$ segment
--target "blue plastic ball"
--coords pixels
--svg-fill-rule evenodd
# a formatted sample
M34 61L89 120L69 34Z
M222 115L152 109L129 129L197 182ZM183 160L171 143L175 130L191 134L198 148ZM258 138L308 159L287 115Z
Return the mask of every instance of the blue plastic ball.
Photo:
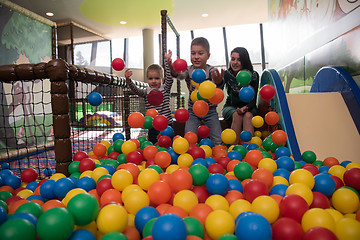
M16 189L20 187L21 183L21 178L13 174L8 175L6 178L3 178L4 185L12 187L14 189Z
M43 202L45 202L45 200L42 196L36 194L32 195L31 195L25 199L30 201L33 200L39 200Z
M192 166L196 164L200 164L206 167L208 167L207 161L205 159L201 158L195 158L197 159L193 160L192 165L191 163Z
M96 188L96 183L94 179L88 176L85 176L81 178L77 181L76 186L78 188L84 189L85 191L89 192L91 190Z
M126 139L125 138L123 134L121 133L115 133L112 138L113 138L113 142L114 142L119 139L122 140Z
M253 99L255 95L254 89L253 88L249 86L244 86L246 87L242 87L239 92L239 96L240 100L246 103L248 103L253 100Z
M52 175L53 173L52 169L51 168L48 168L44 169L44 175L48 177Z
M280 168L276 169L273 173L273 176L279 176L283 177L289 181L290 173L290 171L286 169L282 168Z
M96 240L96 238L94 234L88 230L86 229L78 229L73 232L69 238L69 240Z
M102 98L101 94L100 94L97 92L93 92L88 95L88 101L91 106L95 106L95 107L100 105L102 102Z
M225 175L217 173L216 173L209 176L206 182L206 188L207 190L211 195L216 194L224 196L229 190L229 182Z
M71 180L67 178L60 178L55 182L53 192L54 190L55 195L59 198L64 198L68 192L76 187L75 183Z
M163 135L169 136L171 139L174 135L174 131L172 127L171 126L167 126L165 130L160 131L160 134Z
M242 156L240 152L232 150L233 151L229 151L227 154L227 157L231 159L232 160L237 160L241 161L242 160Z
M278 147L275 151L275 156L277 160L280 157L285 156L290 157L291 154L289 149L288 148L284 146L282 146Z
M212 140L211 140L208 138L203 138L200 142L199 144L200 146L205 145L209 146L211 149L213 147L213 143Z
M185 240L187 236L187 232L186 225L182 218L175 214L169 213L162 215L155 221L153 225L152 232L153 239L162 240L166 240L170 239L175 240Z
M151 206L147 206L142 208L136 213L134 221L135 222L135 226L139 232L143 232L143 229L147 222L152 219L160 216L160 214L157 209Z
M329 166L320 166L318 169L320 173L327 173L330 168Z
M335 182L332 177L328 174L324 174L322 173L314 176L315 184L313 188L313 191L321 192L322 193L326 196L328 197L333 194L336 188L336 186Z
M177 164L177 160L179 156L179 154L175 152L176 151L172 148L169 148L168 153L170 154L171 158L171 164Z
M246 150L250 150L248 151L253 150L254 150L260 147L258 145L254 143L249 143L251 144L248 144L246 148L248 149Z
M291 158L287 156L281 156L283 157L279 157L276 161L276 162L278 169L281 168L283 168L291 172L292 171L295 169L295 164L292 158Z
M280 195L284 197L286 195L286 191L288 187L287 185L283 184L278 184L274 185L271 189L270 194L271 195L275 194Z
M21 212L19 213L15 213L7 220L16 219L23 219L27 220L31 223L32 223L34 227L36 227L37 221L37 219L33 214L25 212Z
M197 83L201 83L206 80L206 72L202 69L195 69L192 74L192 76L191 76L193 81Z
M251 140L252 139L252 135L250 131L244 130L240 133L240 139L245 142L247 142Z
M238 191L242 193L243 193L243 186L239 180L234 179L230 179L228 180L229 184L229 191L234 190Z
M115 173L116 169L115 170L114 166L107 164L101 166L106 169L107 169L110 175L113 175Z
M268 220L263 216L257 213L253 213L243 212L238 216L236 220L235 233L238 239L247 240L271 240L272 238L272 231L271 226Z
M32 181L34 182L31 182L26 185L26 189L30 190L34 192L35 190L38 186L39 182L36 181Z
M347 160L342 162L341 161L340 165L346 168L346 166L350 163L352 162Z
M0 207L0 225L6 221L7 219L7 212L1 205Z
M209 166L214 163L216 163L216 160L214 158L210 157L206 158L205 158L207 165L208 166Z
M54 191L55 183L55 181L53 180L47 180L41 184L40 189L40 194L43 198L48 199L52 199L56 198L56 195Z
M3 169L9 169L9 165L10 166L8 162L5 162L1 163L1 169L5 170Z

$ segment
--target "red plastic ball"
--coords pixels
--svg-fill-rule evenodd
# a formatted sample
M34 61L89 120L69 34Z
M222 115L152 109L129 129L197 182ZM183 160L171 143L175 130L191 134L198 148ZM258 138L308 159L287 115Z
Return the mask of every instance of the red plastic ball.
M96 189L97 194L101 197L101 196L105 191L109 189L113 189L112 182L111 184L111 179L109 178L103 178L105 179L101 179L97 184Z
M323 193L314 191L313 194L313 200L310 206L310 208L320 208L325 209L330 208L330 200Z
M181 73L185 71L186 71L187 67L187 62L184 60L180 58L176 59L173 63L173 67L174 69L177 73Z
M199 203L205 203L206 199L210 196L210 194L207 190L206 187L202 186L195 186L190 190L194 192L198 199Z
M171 147L172 143L172 141L170 137L166 135L163 135L159 137L158 141L158 145L161 147L167 148Z
M210 133L210 129L205 125L202 125L198 127L197 132L198 136L201 138L206 138L208 137Z
M285 196L284 196L279 205L280 211L280 216L284 217L288 217L293 219L299 222L300 223L302 218L304 214L309 208L309 207L305 199L298 195L294 194L290 194Z
M117 159L120 154L120 153L113 151L115 152L111 152L108 156L108 158L112 159L117 160Z
M304 234L303 239L304 240L336 240L338 239L336 235L330 230L326 228L322 227L315 227L310 229Z
M260 97L265 100L268 101L272 99L275 95L275 90L273 86L267 84L262 87L261 88L259 92Z
M330 177L334 180L335 184L335 190L337 190L339 188L344 186L344 184L342 180L338 177L333 175L330 175Z
M269 195L268 187L266 185L263 181L256 179L252 179L248 181L243 188L243 192L244 198L250 202L251 202L257 197L263 195Z
M159 115L155 116L152 123L154 128L159 131L162 131L166 129L168 125L168 119L163 115Z
M320 172L316 166L312 164L308 163L309 164L304 164L302 167L302 169L308 170L311 174L312 172L313 177L314 176L320 173Z
M197 147L196 145L190 150L188 150L188 152L193 158L194 159L201 158L205 158L206 154L205 156L205 152L201 147Z
M224 169L228 169L227 168L228 163L232 160L228 157L224 156L225 157L221 157L215 161L217 161L217 163L219 163Z
M164 97L162 92L158 90L153 90L149 92L147 96L147 99L149 103L150 104L154 106L159 106L163 101L163 99Z
M127 163L133 163L137 165L140 165L142 162L144 158L142 154L138 151L133 151L127 154L126 158Z
M212 163L214 164L210 164L208 167L208 168L209 173L216 174L214 173L225 174L225 170L223 166L221 164L217 163Z
M75 153L73 157L73 161L79 161L84 158L87 158L88 156L88 154L84 151L79 151Z
M357 190L360 190L360 169L358 168L351 168L347 170L346 170L343 176L343 178L345 185L353 188Z
M38 173L35 169L31 168L28 168L24 170L21 173L21 179L23 182L28 183L35 181L38 177Z
M89 170L91 171L95 169L96 165L93 159L89 158L85 158L81 160L79 164L79 170L81 173L85 171Z
M186 122L189 118L189 114L188 110L187 110L184 108L180 108L176 110L174 116L177 122L182 123Z
M295 220L290 218L282 217L277 220L272 226L272 239L277 240L283 240L287 239L296 240L302 240L303 235L304 235L301 224Z
M125 62L120 58L115 58L114 60L113 58L112 65L113 69L117 70L115 71L120 71L124 69L125 65Z

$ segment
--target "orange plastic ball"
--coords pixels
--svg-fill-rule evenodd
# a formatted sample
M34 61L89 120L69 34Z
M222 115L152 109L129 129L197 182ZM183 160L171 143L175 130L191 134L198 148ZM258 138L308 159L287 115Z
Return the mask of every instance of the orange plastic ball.
M146 147L143 150L143 155L145 160L147 160L154 159L156 154L158 153L158 149L157 147L153 145L150 145Z
M121 192L115 189L108 189L101 195L100 200L100 206L104 206L109 203L113 202L121 204L123 204L122 197L122 196Z
M210 103L217 105L218 104L222 102L224 98L224 94L222 90L220 88L216 88L216 91L214 96L208 99Z
M130 114L128 118L128 123L131 128L140 128L144 125L145 121L145 119L142 113L138 112L134 112Z
M93 152L96 156L101 157L105 156L107 152L107 149L105 145L101 143L97 144L93 147Z
M137 148L140 148L140 143L138 139L130 139L130 141L132 141L136 144Z
M149 186L147 193L152 204L159 205L168 202L172 196L172 191L170 185L166 182L160 180L153 183Z
M225 199L228 201L229 205L236 200L240 199L244 199L243 194L239 191L235 190L231 190L225 195Z
M183 190L189 190L191 187L193 183L192 175L187 171L182 169L177 169L179 170L176 170L172 173L171 174L169 179L169 183L172 189L176 192Z
M171 206L170 208L165 211L165 215L166 214L170 213L175 214L182 218L184 218L188 216L188 213L182 208L178 206Z
M261 150L250 150L246 155L244 159L246 162L255 167L257 167L259 163L263 158L263 156L261 152Z
M146 116L149 116L153 118L158 115L158 111L156 109L150 108L152 109L148 109L146 113Z
M122 164L118 166L116 170L123 169L124 169L128 171L132 174L133 178L133 179L137 179L138 175L139 175L140 171L139 167L134 163L125 163L127 164Z
M196 144L198 140L198 137L196 133L192 132L187 132L184 136L185 139L190 143Z
M273 111L269 111L271 112L266 113L265 118L265 122L269 125L274 125L278 123L279 119L279 117L277 113Z
M59 200L55 199L51 199L51 200L46 201L42 206L44 212L50 209L59 207L62 208L66 208L66 206Z
M264 182L267 187L270 188L272 186L273 180L273 175L271 171L265 168L259 168L254 171L252 175L252 179L258 179Z
M171 156L168 152L164 151L159 151L161 152L156 153L154 158L155 164L156 164L162 168L164 168L168 167L171 163Z
M203 117L208 113L209 109L209 105L203 100L199 100L195 102L193 106L193 111L195 115L199 117Z
M278 145L285 145L286 143L287 138L287 134L282 130L277 130L272 133L271 138L274 143Z
M231 160L227 165L227 171L229 172L234 171L234 168L236 164L240 162L240 160L233 159L235 160Z
M162 203L164 204L159 204L156 208L160 214L161 215L165 214L167 210L171 208L173 206L168 203Z
M339 165L340 164L337 158L333 157L328 157L324 159L323 162L323 166L326 166L331 167L335 165Z
M197 219L205 226L205 222L207 217L213 210L210 206L204 203L199 203L192 208L189 213L189 216L193 217Z

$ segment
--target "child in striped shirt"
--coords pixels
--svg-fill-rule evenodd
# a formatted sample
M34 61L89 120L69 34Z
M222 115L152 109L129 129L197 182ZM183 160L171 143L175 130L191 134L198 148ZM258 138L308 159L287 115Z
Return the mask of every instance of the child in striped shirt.
M145 101L145 106L146 110L153 108L157 110L159 115L164 115L168 120L169 125L172 126L173 122L170 106L170 93L173 82L173 78L170 71L168 64L169 59L171 59L172 53L170 49L169 52L165 54L165 79L164 76L164 70L161 66L157 64L153 64L148 67L146 71L146 76L147 82L149 86L145 89L141 89L136 86L131 80L132 72L129 68L125 72L125 76L128 87L130 88L132 92L140 97L143 97ZM160 105L156 106L151 105L148 100L148 94L152 91L160 91L163 96L163 101ZM153 128L149 129L148 136L148 140L154 144L157 142L157 137L160 132Z

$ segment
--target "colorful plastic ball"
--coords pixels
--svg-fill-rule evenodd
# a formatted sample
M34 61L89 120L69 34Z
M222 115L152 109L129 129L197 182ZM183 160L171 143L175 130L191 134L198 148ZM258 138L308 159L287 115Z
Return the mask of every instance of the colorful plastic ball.
M243 102L248 103L254 99L255 93L254 89L250 86L245 86L241 88L239 92L239 99Z
M142 128L144 124L145 120L145 119L142 113L138 112L134 112L130 114L128 118L128 123L131 128Z
M170 199L172 195L171 189L170 185L166 182L162 181L156 181L149 186L147 193L149 197L151 203L158 205L165 203L167 203Z
M88 101L90 105L95 107L100 105L102 102L103 101L102 96L100 93L96 92L93 92L88 95Z
M148 190L149 186L153 183L160 180L160 177L158 172L154 169L150 168L146 168L139 173L138 179L138 183L141 188L145 190Z
M176 153L181 154L183 154L187 152L189 148L189 144L187 140L184 138L178 138L174 140L173 143L172 147Z
M204 70L202 69L195 69L192 74L191 77L193 81L200 84L201 83L206 80L206 74Z
M353 188L356 190L360 190L360 169L358 168L350 168L345 171L343 176L343 180L346 186L348 186Z
M261 215L256 213L250 212L243 212L238 216L236 220L236 224L235 233L238 239L247 240L260 239L264 240L268 240L272 239L272 233L271 226L267 219Z
M320 192L324 194L324 195L328 197L332 195L334 192L336 187L335 182L331 177L330 175L326 174L316 174L318 175L314 176L315 184L313 188L313 191Z
M252 136L251 132L246 130L243 130L240 134L240 139L245 142L247 142L251 140Z
M185 240L187 236L187 233L186 226L182 218L175 214L164 214L157 218L153 225L152 232L153 239L157 239L162 240L168 239L181 240Z
M278 123L279 119L279 117L277 113L273 111L269 111L271 112L266 113L264 119L267 125L272 126Z
M164 130L160 132L161 135L170 137L171 139L174 135L174 129L170 126L166 126L168 127Z
M282 147L278 147L275 152L275 155L276 159L281 158L279 157L285 156L290 157L291 154L289 148L288 148L284 146L280 146Z
M302 183L309 187L312 190L315 184L314 176L308 171L304 169L298 169L291 172L289 179L289 183L291 184L296 183Z
M256 179L260 180L265 183L268 188L270 188L272 186L273 182L273 175L270 170L263 168L259 168L255 170L252 175L252 179Z
M331 202L333 207L337 210L344 214L353 213L359 208L359 198L357 194L352 190L348 188L342 187L341 187L334 192L331 198Z
M113 143L114 142L119 139L124 140L125 138L123 134L121 133L115 133L112 138L113 139Z
M149 104L156 107L163 103L164 96L162 92L158 90L154 89L152 89L147 95L147 100Z
M277 165L276 163L273 159L269 158L263 158L263 159L259 161L258 166L258 168L265 168L272 172L273 174L276 169L277 169Z
M262 127L264 123L264 119L260 116L254 116L251 121L253 126L256 128L258 128Z
M158 115L154 117L153 122L153 126L156 130L161 131L165 130L167 128L168 124L168 119L163 115Z
M153 127L153 117L147 116L145 116L144 119L145 120L144 123L143 128L146 129L152 129Z
M209 109L209 105L203 100L200 100L196 101L193 105L193 109L192 109L195 115L199 117L203 117L208 113Z
M156 153L155 158L154 156L155 164L164 169L168 167L171 163L171 156L168 152L164 151L159 151L161 152Z
M326 166L331 167L335 165L339 165L340 164L337 158L333 157L326 157L323 161L323 165Z
M344 239L355 240L359 238L360 234L360 222L354 219L348 218L342 218L344 219L340 219L336 224L336 232L335 230L336 235L340 240Z
M54 191L55 183L55 181L53 180L48 180L44 182L43 182L40 187L40 192L41 196L45 198L46 199L51 199L56 198L56 195Z
M119 191L123 191L127 186L132 184L133 182L133 175L127 170L123 169L119 169L112 175L111 179L111 183L113 187Z
M313 201L311 205L310 204L310 208L319 208L326 209L330 208L330 201L327 196L326 196L322 193L321 192L313 191Z
M236 139L236 135L235 131L229 128L224 130L223 130L221 134L221 138L224 143L228 144L232 144Z
M302 159L307 163L313 163L316 159L316 154L312 151L309 150L302 153Z
M91 190L96 188L96 184L95 180L91 177L85 176L87 177L83 177L79 179L76 183L76 187L79 188L83 189L88 192Z
M22 218L14 218L3 223L0 227L0 239L36 239L37 234L34 226L29 220Z
M128 223L128 214L125 208L122 206L118 204L108 204L101 209L98 214L96 221L98 228L98 229L101 233L106 234L112 232L122 232L125 230Z
M21 173L21 180L24 182L29 183L34 181L38 178L38 174L36 170L32 168L28 168L24 170Z
M201 83L199 87L198 92L202 98L208 99L213 97L215 95L216 91L216 85L211 81L205 81Z
M214 104L215 105L216 105L222 102L224 98L224 94L222 90L220 88L216 88L216 91L214 96L208 99L210 103Z
M147 222L152 219L160 216L160 213L155 208L150 206L147 206L142 208L136 213L135 218L135 226L139 232L143 232L143 230Z
M247 182L244 186L243 191L244 198L250 202L251 202L258 197L262 195L269 195L269 193L268 189L266 185L263 181L256 179L251 179L251 180Z
M271 100L275 95L275 90L273 86L267 84L263 86L262 86L259 91L259 94L261 98L267 101Z
M213 195L214 194L216 194L224 196L229 190L229 182L227 178L224 175L217 173L209 176L206 182L206 187L209 193Z
M240 152L233 150L231 151L229 151L227 155L227 156L229 159L230 160L240 160L240 161L242 160L242 156Z
M114 70L119 71L123 70L125 66L125 63L123 59L119 58L116 58L112 60L112 66Z
M183 59L179 58L177 59L173 62L173 66L174 70L178 73L182 73L182 72L186 71L187 67L187 62Z
M204 227L200 221L197 218L189 216L189 217L182 218L186 226L188 236L196 236L202 239L204 238L205 231Z
M197 130L197 135L201 138L206 138L208 137L210 133L210 129L205 125L200 125Z
M235 225L234 220L232 216L229 212L222 210L214 210L214 211L210 213L206 219L205 226L207 232L209 236L213 239L217 239L223 235L226 234L233 234L235 230Z
M260 214L266 218L271 224L273 223L278 219L280 210L279 211L279 206L275 200L272 197L268 196L260 196L255 198L252 202L252 211L256 213Z
M271 134L271 138L274 143L278 145L285 145L286 143L287 138L287 134L282 130L276 130Z
M133 163L137 165L140 165L144 158L143 157L142 153L139 153L141 152L134 150L136 151L132 151L127 154L126 159L127 163Z
M92 240L96 240L96 238L94 234L90 231L86 229L78 229L74 231L71 235L69 239L70 240L81 240L85 239Z
M81 193L71 198L66 207L73 217L76 225L80 225L81 226L86 225L90 223L95 220L98 214L99 210L99 204L96 198L90 194L86 193Z
M294 163L293 159L287 156L282 156L277 159L276 163L278 167L279 168L283 168L291 172L292 171L293 171L295 167L295 163Z
M83 173L84 172L89 170L91 171L95 169L96 165L94 160L90 158L85 158L81 160L80 161L78 167L79 168L79 172ZM95 147L93 148L97 150L94 151L101 151L97 149L99 148L95 148L96 147L99 145L95 145Z
M284 184L277 184L273 186L270 191L270 195L276 194L284 197L286 195L286 191L288 187L288 185Z
M279 206L280 212L280 216L294 219L300 223L303 216L306 211L308 211L309 207L305 199L298 195L294 194L289 194L285 196L284 196L280 202Z
M126 155L130 154L129 153L137 150L137 146L135 142L129 140L127 141L126 141L122 144L121 149L122 153L124 153Z
M236 79L240 86L245 86L249 85L250 81L251 81L251 77L252 77L250 72L247 70L242 70L238 72L236 76Z
M12 187L14 189L16 189L20 187L21 183L21 178L16 175L12 174L9 175L4 178L3 179L4 185Z
M310 206L313 200L313 194L310 188L306 184L302 183L292 183L288 188L286 192L286 195L293 194L299 195L299 196L303 197L308 204Z
M213 143L212 140L211 140L208 138L203 138L199 143L200 146L205 145L209 146L211 149L213 147Z
M60 178L62 179L58 179L54 184L54 187L53 191L58 198L64 198L68 192L74 188L75 188L76 184L68 178Z
M236 164L234 168L234 173L237 178L242 181L246 179L252 178L251 177L253 172L253 168L252 167L249 163L245 162L240 162Z
M169 183L173 191L177 192L183 190L187 190L191 188L193 181L192 176L189 171L181 169L177 169L179 170L176 170L172 173L171 174L169 179Z
M272 235L274 240L287 239L298 240L302 240L303 238L304 232L303 232L301 224L293 219L284 217L282 217L277 220L272 226Z
M305 232L312 228L317 227L324 227L334 232L335 231L335 227L336 225L334 219L326 210L318 208L312 208L305 212L302 218L301 223L302 227L304 231Z
M199 164L194 164L196 165L192 165L189 169L189 173L191 174L193 181L193 185L196 186L201 186L205 184L209 176L209 172L205 165Z
M178 192L177 192L174 197L173 200L173 206L177 206L182 208L188 213L189 213L191 209L199 203L196 195L193 191L189 190L182 190Z
M313 239L320 240L338 240L338 239L334 232L324 227L313 227L304 233L303 238L303 240L315 240Z

